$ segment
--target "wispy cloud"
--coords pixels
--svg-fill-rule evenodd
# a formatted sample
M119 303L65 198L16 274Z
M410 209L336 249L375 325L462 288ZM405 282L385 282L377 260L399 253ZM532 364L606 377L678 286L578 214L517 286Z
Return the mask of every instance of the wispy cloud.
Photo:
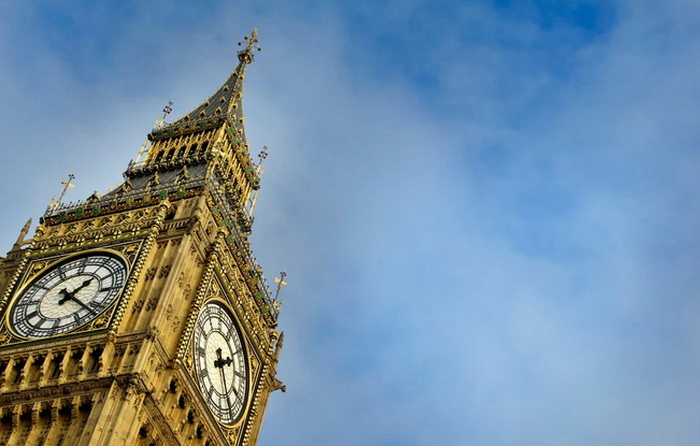
M83 197L116 181L166 100L176 101L175 115L184 113L217 87L235 63L235 42L254 26L260 27L263 51L248 72L245 103L249 139L255 150L270 145L254 230L254 248L269 277L283 268L290 272L281 325L287 334L279 372L289 391L271 398L261 443L292 445L694 445L699 432L695 408L700 404L698 306L698 153L698 8L691 2L441 3L415 1L372 4L267 3L243 4L127 3L126 14L110 3L87 7L70 2L2 4L0 59L3 69L0 112L4 164L2 170L3 243L8 249L26 216L39 214L65 173L77 172Z

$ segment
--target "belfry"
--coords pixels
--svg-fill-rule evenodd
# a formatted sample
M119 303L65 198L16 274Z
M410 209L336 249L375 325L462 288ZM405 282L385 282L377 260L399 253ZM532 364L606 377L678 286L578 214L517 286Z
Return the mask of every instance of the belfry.
M270 392L285 388L275 375L283 337L277 330L278 300L272 296L248 243L265 151L253 162L246 139L242 109L242 89L246 67L253 62L258 42L255 30L238 53L238 64L223 85L201 105L173 123L165 122L171 103L124 174L124 180L116 189L73 203L52 201L31 238L27 239L30 224L25 225L16 244L0 264L0 445L56 446L157 445L255 445Z

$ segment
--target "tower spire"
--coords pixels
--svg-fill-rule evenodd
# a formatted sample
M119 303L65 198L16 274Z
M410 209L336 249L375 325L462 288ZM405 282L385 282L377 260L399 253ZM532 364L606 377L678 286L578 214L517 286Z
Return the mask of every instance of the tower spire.
M250 36L246 36L243 41L237 44L242 47L245 41L245 47L237 53L239 63L224 84L205 101L181 118L170 124L158 126L149 134L149 139L156 140L189 132L196 129L219 127L227 119L237 125L243 123L242 106L242 89L246 66L254 61L254 52L261 50L258 39L258 32L255 28Z

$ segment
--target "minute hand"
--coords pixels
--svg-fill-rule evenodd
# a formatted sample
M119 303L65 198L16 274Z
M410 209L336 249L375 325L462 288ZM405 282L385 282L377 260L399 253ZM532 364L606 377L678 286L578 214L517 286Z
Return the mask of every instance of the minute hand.
M86 309L89 313L94 313L93 309L89 307L81 301L78 299L72 294L69 294L67 295L69 299L77 303L82 307Z
M225 372L222 365L221 369L220 367L220 371L222 378L222 382L226 396L226 398L229 410L230 411L232 410L232 406L230 398L230 394L227 388L226 381ZM233 389L235 393L235 389L231 388Z

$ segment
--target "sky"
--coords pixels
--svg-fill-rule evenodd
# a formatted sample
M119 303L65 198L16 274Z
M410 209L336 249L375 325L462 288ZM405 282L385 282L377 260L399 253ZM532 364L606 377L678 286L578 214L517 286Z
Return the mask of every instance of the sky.
M66 198L74 201L114 187L168 100L173 100L173 120L190 111L220 86L236 64L237 41L257 27L262 50L247 71L244 101L247 134L253 153L269 145L253 231L253 249L268 278L288 272L280 324L286 335L278 373L288 391L272 393L259 444L286 446L695 446L700 444L700 259L700 3L688 1L429 1L425 0L349 1L6 1L0 2L0 242L8 251L27 218L38 219L68 173L75 173L77 186Z

